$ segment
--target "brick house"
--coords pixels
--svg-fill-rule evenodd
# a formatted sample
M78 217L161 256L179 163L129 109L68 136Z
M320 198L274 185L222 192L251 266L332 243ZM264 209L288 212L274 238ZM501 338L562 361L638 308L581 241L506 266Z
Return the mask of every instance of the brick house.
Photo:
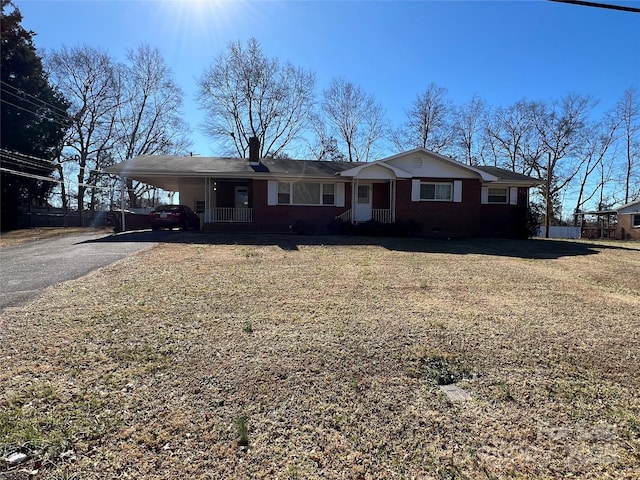
M617 213L617 221L616 238L623 239L640 240L640 200L635 201L621 206L616 209Z
M441 237L496 236L516 236L521 229L529 199L529 189L539 183L536 179L494 167L472 167L422 148L412 150L370 163L363 163L257 158L257 146L253 145L249 159L215 157L139 156L110 167L104 171L179 193L180 203L188 205L201 214L204 228L211 231L242 232L285 232L302 230L306 232L329 233L338 224L354 224L374 222L381 224L412 224L417 235Z

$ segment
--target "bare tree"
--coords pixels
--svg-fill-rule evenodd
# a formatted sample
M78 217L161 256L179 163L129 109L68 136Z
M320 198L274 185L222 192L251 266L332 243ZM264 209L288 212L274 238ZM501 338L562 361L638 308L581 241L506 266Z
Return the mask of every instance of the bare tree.
M122 68L122 97L117 112L117 138L114 154L122 160L141 155L166 154L184 154L191 143L187 139L188 126L181 119L180 109L182 105L183 93L173 80L171 70L167 65L159 51L146 45L141 45L137 49L128 51L127 62ZM128 178L127 185L130 206L137 206L139 196L149 187L138 183L134 186L133 182Z
M536 103L525 100L521 100L505 108L501 107L495 110L485 128L486 141L490 145L494 160L494 165L503 167L514 172L529 175L536 169L537 163L542 155L541 144L534 124L533 113Z
M462 161L469 165L478 165L483 154L483 123L485 119L487 107L484 101L478 95L473 95L469 101L456 109L454 124L454 129L456 148L461 154Z
M227 51L218 56L199 80L199 99L208 116L204 126L205 130L213 139L220 140L229 151L237 153L241 157L246 157L249 147L249 137L257 137L260 141L260 156L278 156L306 128L314 98L315 74L288 64L281 64L278 59L266 57L257 39L251 38L245 47L239 42L230 43Z
M406 112L407 118L406 124L393 134L393 141L400 150L419 147L428 149L442 154L446 148L450 147L453 141L453 128L451 118L453 108L448 96L447 89L430 82L423 94L419 95L415 100L411 109Z
M533 110L533 118L547 162L541 161L535 165L539 178L546 179L543 188L546 207L546 223L548 236L551 219L554 217L553 200L573 179L583 164L584 159L576 161L575 156L577 148L583 138L581 135L584 131L588 115L595 103L591 98L574 94L570 94L563 97L559 102L555 102L549 105L540 103L536 104Z
M58 89L71 104L69 111L72 122L66 142L64 161L77 163L77 175L78 186L77 197L77 207L82 219L85 203L86 190L95 184L95 171L103 167L101 163L104 159L109 158L108 152L113 144L117 110L120 100L120 82L115 62L105 51L91 47L86 46L74 48L61 48L47 57L46 62L51 79ZM90 208L96 207L92 202Z
M583 137L583 145L579 146L582 166L580 172L580 183L576 201L575 213L581 211L584 205L596 196L599 191L600 197L599 205L603 203L605 185L611 180L615 156L610 153L615 144L620 124L620 120L611 115L606 115L604 120L589 127ZM591 180L594 173L599 173L599 178L594 186Z
M632 187L632 183L634 179L634 170L637 176L637 168L633 168L640 165L640 99L636 88L632 87L624 92L622 99L618 102L617 109L617 115L622 124L625 155L625 169L624 182L625 186L624 203L628 203L633 200L634 194ZM640 184L640 177L636 177L637 180ZM637 192L640 196L640 187Z
M328 126L322 117L321 112L316 112L312 114L310 124L313 131L312 140L315 143L307 142L312 158L321 161L345 161L346 157L340 150L337 139L333 134L329 133Z
M329 86L323 93L321 104L322 118L329 133L328 140L335 139L339 147L344 147L346 159L350 162L365 162L370 161L374 145L385 136L385 112L381 105L376 101L374 96L364 92L362 88L342 78L333 80Z

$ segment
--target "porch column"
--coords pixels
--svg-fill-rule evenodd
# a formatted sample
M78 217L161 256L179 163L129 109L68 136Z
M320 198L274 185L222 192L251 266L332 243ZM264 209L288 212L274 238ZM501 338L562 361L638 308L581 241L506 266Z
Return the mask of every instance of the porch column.
M357 177L353 177L352 190L352 206L351 223L355 224L356 222L355 220L357 204L357 199L358 181Z
M208 223L212 222L211 207L211 192L212 188L211 183L211 178L206 176L205 181L205 193L204 200L205 198L205 203L204 222Z
M392 179L391 181L390 179L390 201L389 206L390 204L390 218L392 223L396 222L395 221L395 217L396 211L395 213L396 199L396 180Z

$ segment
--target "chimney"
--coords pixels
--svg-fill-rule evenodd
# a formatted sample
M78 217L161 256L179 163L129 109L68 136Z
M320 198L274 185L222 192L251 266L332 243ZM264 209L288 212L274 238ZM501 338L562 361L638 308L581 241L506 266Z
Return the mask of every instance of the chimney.
M260 149L260 143L258 137L249 137L249 163L253 166L257 166L260 162L260 157L259 153Z

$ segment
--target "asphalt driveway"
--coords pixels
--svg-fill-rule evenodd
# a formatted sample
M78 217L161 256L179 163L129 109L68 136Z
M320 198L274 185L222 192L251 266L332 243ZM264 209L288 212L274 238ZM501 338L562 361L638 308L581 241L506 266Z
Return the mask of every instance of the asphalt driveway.
M78 278L92 271L122 259L133 253L150 247L177 232L153 232L149 231L123 237L100 234L73 234L31 242L15 246L0 249L0 312L8 307L22 305L37 297L45 288L66 281Z

